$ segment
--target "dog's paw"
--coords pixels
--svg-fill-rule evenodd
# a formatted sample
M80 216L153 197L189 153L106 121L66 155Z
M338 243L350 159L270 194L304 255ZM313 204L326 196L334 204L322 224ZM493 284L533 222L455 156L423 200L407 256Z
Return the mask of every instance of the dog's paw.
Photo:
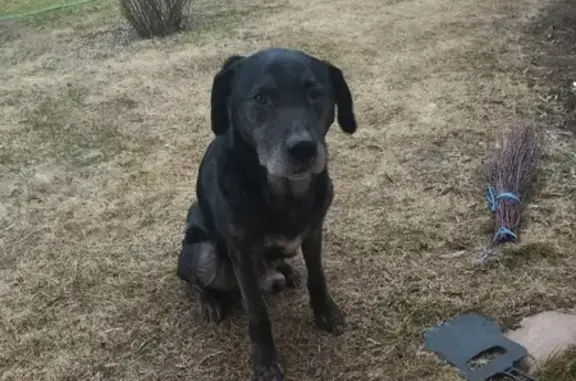
M224 317L224 306L223 301L219 299L211 296L207 294L200 295L199 308L200 312L206 321L212 324L217 324L221 322Z
M324 307L318 308L314 311L315 318L315 322L319 328L335 335L340 335L344 331L347 326L346 316L342 310L337 306L335 302L330 300Z
M268 366L259 366L255 367L253 381L283 381L284 379L283 371L281 366L277 361Z

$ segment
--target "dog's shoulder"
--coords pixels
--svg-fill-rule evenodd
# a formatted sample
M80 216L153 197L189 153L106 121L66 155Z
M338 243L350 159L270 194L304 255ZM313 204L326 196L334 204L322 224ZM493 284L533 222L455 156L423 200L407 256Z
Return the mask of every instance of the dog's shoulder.
M232 211L233 207L249 207L249 205L243 205L256 202L254 193L258 190L256 185L251 180L256 176L250 168L244 165L231 139L226 135L221 135L214 138L207 148L202 158L200 165L197 182L197 193L201 203L204 201L210 201L210 207L214 209L226 209Z
M230 155L229 151L230 151L229 143L227 138L224 134L223 136L215 136L206 148L201 160L199 170L199 180L206 172L212 172L226 164ZM212 173L210 176L213 177Z

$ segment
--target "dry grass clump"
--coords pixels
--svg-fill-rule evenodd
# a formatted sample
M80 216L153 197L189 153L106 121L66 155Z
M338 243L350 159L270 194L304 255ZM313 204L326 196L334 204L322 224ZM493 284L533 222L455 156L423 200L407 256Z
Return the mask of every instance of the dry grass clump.
M560 355L551 357L545 364L541 366L539 371L535 374L535 379L541 381L571 381L576 380L576 345L563 352Z
M123 15L135 29L138 34L141 38L162 37L175 33L182 29L184 18L184 12L191 0L120 0L120 7Z

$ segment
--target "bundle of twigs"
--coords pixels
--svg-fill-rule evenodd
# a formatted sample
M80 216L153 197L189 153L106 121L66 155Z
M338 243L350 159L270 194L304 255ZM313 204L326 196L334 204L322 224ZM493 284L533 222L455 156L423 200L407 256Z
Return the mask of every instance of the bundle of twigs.
M541 152L541 144L537 133L534 127L525 124L515 126L503 132L499 137L497 146L492 155L487 166L486 177L487 184L486 197L494 219L495 234L493 240L493 245L509 242L516 242L518 238L518 231L525 202L533 188L538 163Z

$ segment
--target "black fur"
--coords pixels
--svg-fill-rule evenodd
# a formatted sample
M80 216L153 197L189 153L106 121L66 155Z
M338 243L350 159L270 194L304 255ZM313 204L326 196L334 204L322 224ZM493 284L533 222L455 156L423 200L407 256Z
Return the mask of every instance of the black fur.
M215 138L209 145L200 165L196 187L197 203L191 207L178 268L179 275L185 280L194 284L207 317L216 323L222 319L224 301L221 288L196 282L194 260L200 253L214 256L220 263L229 265L232 270L227 276L236 278L249 319L249 332L255 381L283 380L283 371L279 364L268 315L258 284L259 264L267 261L288 259L301 248L307 268L307 286L316 323L324 330L337 333L346 325L344 315L331 297L325 280L321 257L323 221L333 198L333 190L328 171L325 138L337 110L339 123L343 131L352 134L357 128L350 91L340 69L327 62L322 61L298 51L283 49L267 49L246 57L236 55L228 58L214 78L211 99L211 122ZM283 262L277 271L290 273L291 268Z

